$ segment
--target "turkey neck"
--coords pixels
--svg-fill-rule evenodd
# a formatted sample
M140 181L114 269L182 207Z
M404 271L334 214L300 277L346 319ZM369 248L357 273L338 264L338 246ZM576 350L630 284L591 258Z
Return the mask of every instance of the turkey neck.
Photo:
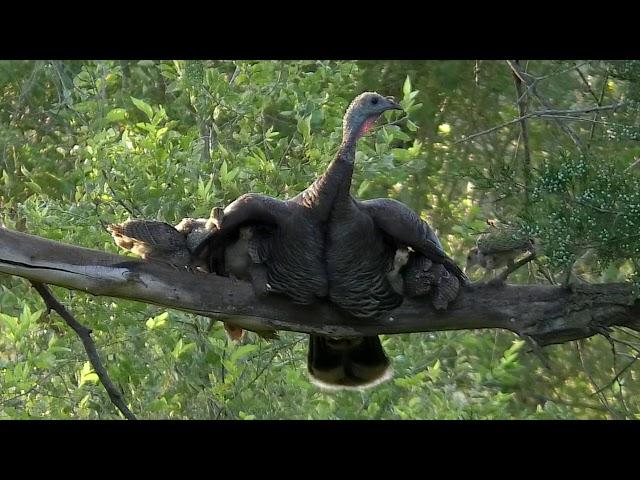
M345 139L342 143L335 157L329 165L326 170L302 195L302 201L305 206L316 208L324 221L328 218L334 203L339 198L345 198L349 196L350 189L354 166L356 144L356 140Z

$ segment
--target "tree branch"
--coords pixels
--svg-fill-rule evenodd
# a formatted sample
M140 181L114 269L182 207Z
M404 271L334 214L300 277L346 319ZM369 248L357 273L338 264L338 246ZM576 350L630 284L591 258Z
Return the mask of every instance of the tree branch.
M495 278L500 282L504 282L510 274L514 272L522 266L530 262L536 258L536 253L532 252L527 256L516 262L512 265L509 266Z
M529 209L530 197L531 157L528 130L525 118L520 121L521 127L521 137L523 145L523 172L525 200L525 208ZM516 90L517 100L517 104L520 117L525 117L528 104L528 99L523 88L523 83L519 76L514 71L513 73L514 81ZM514 60L517 65L519 60Z
M105 368L102 363L96 347L91 337L91 330L86 327L77 321L73 316L53 295L49 288L45 285L32 279L31 283L36 290L42 297L48 309L56 311L70 327L74 330L81 340L90 362L98 377L105 389L111 401L122 414L129 420L136 420L135 416L129 409L126 404L122 393L111 381Z
M515 75L528 87L527 90L533 94L546 109L553 109L549 100L540 93L537 89L537 79L524 71L518 63L507 59L507 63ZM572 140L582 154L586 154L586 150L584 144L578 135L567 125L558 118L554 118L557 124Z
M569 109L561 110L553 109L541 110L530 112L525 115L521 116L488 129L462 138L453 143L453 145L465 142L486 134L492 133L498 130L517 123L529 118L539 117L544 118L567 117L566 119L574 119L568 116L575 115L583 115L595 112L606 111L614 111L625 105L622 102L609 105L589 107L582 109Z
M596 335L603 327L623 326L640 331L640 302L633 300L631 285L623 284L576 285L569 289L556 286L494 286L475 284L463 290L447 311L436 311L426 299L406 299L401 307L373 321L364 322L343 315L329 304L322 302L312 306L295 305L283 297L273 295L263 299L256 298L250 283L210 274L179 271L167 265L143 261L99 251L68 245L27 234L0 229L0 272L24 277L37 282L52 284L93 294L135 300L216 318L231 316L234 324L248 330L284 330L347 337L447 330L498 328L529 336L542 346Z

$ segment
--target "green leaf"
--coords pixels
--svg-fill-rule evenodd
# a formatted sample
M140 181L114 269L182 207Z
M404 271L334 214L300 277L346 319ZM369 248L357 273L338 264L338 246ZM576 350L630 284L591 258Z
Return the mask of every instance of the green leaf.
M411 137L404 132L400 130L397 130L393 132L393 136L397 139L404 141L411 141L412 139Z
M228 165L226 161L227 160L223 160L222 164L219 171L220 177L224 178L227 176L228 172Z
M127 117L127 113L126 109L122 108L115 108L108 112L105 118L109 122L119 122L125 120Z
M417 125L410 120L407 120L407 127L410 131L414 132L418 130L418 125Z
M298 132L302 135L304 140L306 141L310 138L311 124L311 115L307 116L299 119L297 125Z
M250 353L258 349L258 346L255 344L245 344L247 345L242 345L237 348L231 355L229 359L231 363L237 363L237 361L246 356Z
M168 127L163 127L159 129L158 130L156 133L156 139L160 140L163 135L168 132Z
M151 330L165 326L167 324L167 320L169 316L169 312L165 312L155 317L149 318L146 323L147 329Z
M4 325L5 327L9 329L11 336L14 341L18 340L17 336L19 331L18 324L18 318L2 313L0 313L0 325Z
M405 149L401 149L395 148L391 151L394 158L399 161L406 161L411 159L411 155L409 151Z
M358 197L362 197L365 193L371 184L371 182L367 180L363 180L365 181L362 181L358 188L357 195Z
M56 357L53 353L49 351L41 352L34 358L34 363L37 368L44 369L49 369L55 366Z
M151 120L153 115L153 110L151 106L144 101L140 99L138 99L134 97L130 97L135 106L140 110L147 115L148 119Z
M27 181L29 182L25 182L25 185L29 187L34 193L42 194L43 192L41 187L36 183L32 181Z
M442 370L441 369L441 364L439 358L434 364L434 365L428 368L428 374L432 381L436 382L439 378Z
M409 96L411 92L411 81L409 76L407 75L402 89L404 97L409 97Z
M87 383L96 383L100 380L98 376L92 369L90 362L86 361L84 364L82 369L80 373L79 386L81 386Z

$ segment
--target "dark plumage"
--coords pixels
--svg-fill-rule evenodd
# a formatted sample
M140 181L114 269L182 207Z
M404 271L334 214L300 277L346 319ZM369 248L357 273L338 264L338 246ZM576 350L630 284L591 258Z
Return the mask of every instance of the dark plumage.
M290 200L282 201L264 195L252 194L243 195L226 208L220 230L213 233L210 240L213 250L224 248L239 238L239 229L247 225L269 225L273 227L267 254L262 257L271 291L286 295L297 303L307 304L326 296L336 305L348 314L364 320L374 318L399 306L403 297L394 291L386 275L391 270L397 248L406 245L464 280L464 274L446 254L430 227L408 208L396 200L380 199L361 202L350 196L350 188L357 141L387 109L401 109L394 100L375 93L368 92L356 97L345 114L343 124L343 140L337 154L324 173L306 190ZM309 371L315 382L331 387L349 386L362 387L374 384L389 376L389 363L377 337L367 337L357 341L313 336L310 337ZM359 369L354 366L367 366Z
M348 338L330 338L312 335L310 339L308 356L309 372L313 382L322 388L337 389L362 388L363 385L372 386L382 382L391 377L391 371L388 361L378 337Z
M341 163L338 191L329 220L327 243L327 270L330 300L352 316L365 320L375 318L398 307L402 302L403 296L394 289L387 275L394 267L394 257L398 248L411 247L423 260L439 264L438 278L457 277L466 283L466 276L446 254L430 226L402 203L391 199L381 199L358 201L351 196L350 189L355 157L355 143L370 122L371 116L356 110L358 104L354 101L345 118L345 138L336 161ZM363 345L367 348L371 364L377 359L380 367L388 363L378 337L366 337ZM365 387L378 383L381 379L391 377L387 369L370 369L371 375L366 378L351 378L352 382L360 381L360 386ZM317 381L326 383L327 376L317 374L323 370L317 366L329 363L322 358L310 357L310 371ZM455 287L445 282L438 292L441 298L434 299L434 304L445 306ZM369 102L374 101L372 97L361 96L358 101ZM347 348L343 356L346 366L350 352ZM330 350L315 348L320 353Z
M460 280L440 263L435 263L421 254L403 248L396 251L393 269L386 275L395 292L408 297L420 297L429 295L436 309L446 309L449 303L456 299L460 288Z
M325 256L325 244L326 226L335 198L343 184L342 179L345 175L350 177L352 167L340 158L353 149L357 133L361 134L386 110L399 107L389 99L373 93L365 93L356 98L345 114L343 145L325 173L316 179L313 184L294 198L284 201L264 195L250 193L240 197L225 209L221 229L212 235L210 241L215 246L225 246L238 238L238 228L247 225L266 225L274 227L271 233L268 253L264 258L270 291L286 295L296 303L309 304L320 298L326 297L329 291ZM366 102L375 97L377 105L371 105Z
M319 298L327 297L329 290L327 271L326 243L327 227L336 196L345 188L344 178L352 175L353 161L343 157L353 157L356 139L366 132L384 111L400 107L392 100L375 93L368 92L357 97L351 104L344 117L343 142L336 156L323 175L317 178L312 185L292 199L283 201L264 195L250 193L240 197L226 208L220 230L213 233L209 240L196 249L196 254L208 243L215 263L220 263L220 251L239 239L239 229L245 226L271 226L272 230L268 236L268 249L262 256L270 292L284 294L296 303L311 304ZM315 371L312 366L314 356L310 360L310 371ZM349 187L347 183L346 188L347 195Z
M242 280L251 281L256 295L261 296L267 293L269 287L264 262L268 254L272 228L256 225L240 227L237 240L228 242L222 246L218 246L214 253L213 266L216 273ZM232 322L224 322L224 327L231 339L237 341L242 340L245 330L237 326ZM211 223L215 225L215 230L223 222L224 209L217 207L212 210ZM275 330L262 330L254 332L266 339L278 338ZM214 230L210 228L205 231L199 233L200 237L193 244L195 250L204 239L207 232Z

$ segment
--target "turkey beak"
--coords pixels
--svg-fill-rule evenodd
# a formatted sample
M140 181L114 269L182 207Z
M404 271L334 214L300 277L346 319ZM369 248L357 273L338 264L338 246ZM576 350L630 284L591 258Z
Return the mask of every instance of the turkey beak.
M389 106L390 109L399 110L403 111L403 109L395 100L395 98L390 96L391 97L387 97L388 102L389 100L390 108Z

